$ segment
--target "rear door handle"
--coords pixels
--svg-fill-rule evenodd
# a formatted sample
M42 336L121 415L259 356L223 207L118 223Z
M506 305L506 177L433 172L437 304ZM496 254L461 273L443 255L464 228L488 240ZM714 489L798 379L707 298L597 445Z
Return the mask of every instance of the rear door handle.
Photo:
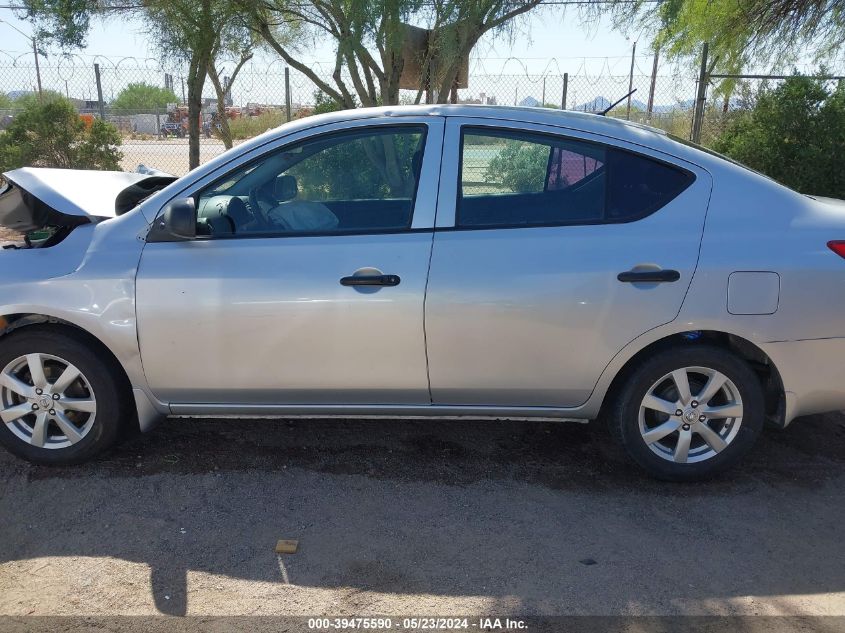
M400 284L401 278L397 275L391 275L360 275L343 277L340 281L341 285L346 286L396 286Z
M680 280L680 274L677 270L666 269L664 270L633 270L619 273L617 277L618 281L628 283L657 283L674 282Z

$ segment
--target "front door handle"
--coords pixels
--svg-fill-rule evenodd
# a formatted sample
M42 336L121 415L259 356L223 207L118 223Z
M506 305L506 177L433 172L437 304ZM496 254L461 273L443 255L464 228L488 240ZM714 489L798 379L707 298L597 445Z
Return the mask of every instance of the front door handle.
M617 277L618 281L628 283L657 283L674 282L680 280L680 274L677 270L667 269L663 270L659 269L657 270L633 270L619 273Z
M361 275L349 276L341 278L340 283L344 286L396 286L400 284L401 278L397 275L383 275Z

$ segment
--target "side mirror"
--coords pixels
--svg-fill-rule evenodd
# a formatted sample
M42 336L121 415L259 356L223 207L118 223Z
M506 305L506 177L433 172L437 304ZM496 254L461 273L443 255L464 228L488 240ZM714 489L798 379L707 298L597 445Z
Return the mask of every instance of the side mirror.
M168 203L156 220L148 238L147 242L167 242L193 240L197 234L197 214L194 198L175 199Z

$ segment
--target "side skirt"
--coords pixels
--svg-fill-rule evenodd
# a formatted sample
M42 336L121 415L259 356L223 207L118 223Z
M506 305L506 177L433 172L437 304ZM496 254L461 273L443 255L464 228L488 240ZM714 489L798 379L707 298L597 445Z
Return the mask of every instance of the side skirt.
M547 407L496 407L429 405L414 406L402 405L279 405L231 404L170 404L171 417L218 417L261 418L275 417L316 419L330 417L353 419L391 418L418 419L436 418L441 419L462 419L519 420L589 422L590 416L573 410Z

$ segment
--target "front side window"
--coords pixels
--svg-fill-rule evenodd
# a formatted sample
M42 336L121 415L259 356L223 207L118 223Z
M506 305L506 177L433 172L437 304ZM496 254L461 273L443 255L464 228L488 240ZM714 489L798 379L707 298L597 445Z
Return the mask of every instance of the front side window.
M625 222L641 218L657 210L683 191L692 181L691 174L655 160L605 145L543 134L483 128L466 128L462 136L462 160L458 207L458 225L464 227L508 227Z
M336 234L401 230L410 228L425 142L425 126L392 126L325 135L284 148L236 170L200 192L197 197L198 233L215 237L279 234Z

